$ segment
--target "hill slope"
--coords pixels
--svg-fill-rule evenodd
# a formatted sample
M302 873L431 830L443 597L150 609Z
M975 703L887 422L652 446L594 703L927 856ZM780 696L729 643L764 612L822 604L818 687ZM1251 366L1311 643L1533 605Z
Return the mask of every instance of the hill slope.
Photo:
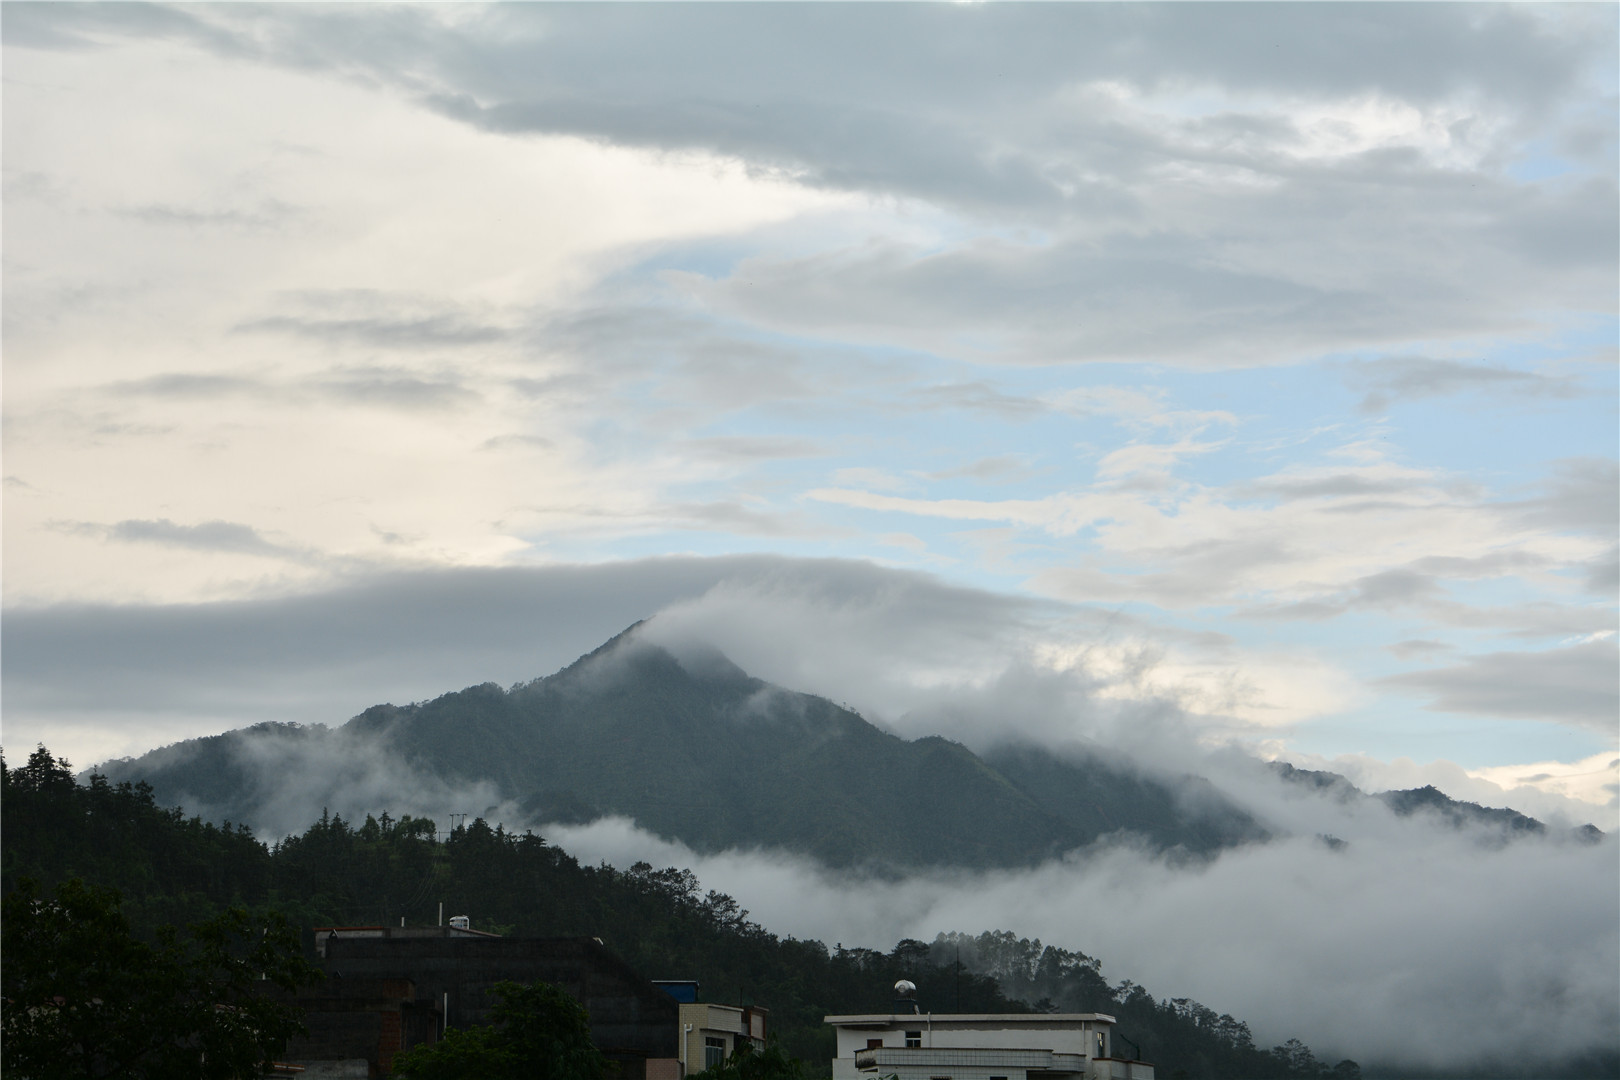
M1182 799L1170 784L1116 770L1097 761L1030 748L1005 748L985 759L942 737L902 740L823 698L787 691L749 676L716 652L676 656L636 638L633 628L556 674L505 690L488 683L410 706L373 706L339 730L280 729L281 738L332 741L334 752L386 753L447 784L487 783L537 820L585 821L611 813L631 817L644 828L702 851L765 845L801 852L830 865L902 870L931 866L991 867L1029 865L1120 830L1135 832L1155 846L1202 853L1266 835L1250 816L1216 798ZM206 807L212 816L254 823L282 780L256 765L255 743L265 732L247 729L103 766L109 777L151 782L160 801Z

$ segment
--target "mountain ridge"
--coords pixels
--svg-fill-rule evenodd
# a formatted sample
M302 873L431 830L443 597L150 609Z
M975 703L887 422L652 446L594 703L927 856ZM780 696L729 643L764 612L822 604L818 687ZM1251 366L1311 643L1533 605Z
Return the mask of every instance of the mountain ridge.
M415 780L507 802L534 823L582 824L608 816L624 816L649 832L703 854L738 848L774 848L810 857L829 867L892 874L939 868L1023 868L1106 839L1125 837L1156 851L1201 857L1272 837L1270 829L1200 776L1155 777L1106 760L1079 744L1056 748L1006 741L977 752L936 734L908 740L821 696L792 691L755 678L706 644L671 648L646 640L640 621L554 673L504 688L488 682L405 705L374 704L337 729L264 724L176 744L101 767L114 780L146 780L164 802L204 807L208 816L260 826L300 760L336 760L328 788L334 796L379 761L401 764ZM1484 825L1510 839L1548 832L1533 817L1456 802L1438 791L1363 793L1342 776L1272 764L1277 776L1330 797L1375 799L1400 816L1431 811L1454 827ZM1602 833L1588 825L1577 838L1595 841ZM293 809L314 813L321 801ZM293 762L278 771L265 761Z
M253 824L267 785L249 766L256 732L341 752L354 747L393 754L416 770L449 783L485 783L539 819L554 811L574 823L614 813L632 818L643 828L701 851L764 846L799 852L830 866L896 871L944 867L985 868L1033 865L1115 833L1131 833L1152 848L1202 854L1270 835L1250 815L1228 802L1191 812L1172 785L1076 754L1069 760L1032 747L1000 747L984 756L939 735L907 740L822 697L788 690L754 678L710 647L672 650L642 639L639 622L554 674L503 689L490 682L407 705L375 704L336 730L258 726L179 744L101 767L113 779L145 779L164 800L206 805L213 815Z

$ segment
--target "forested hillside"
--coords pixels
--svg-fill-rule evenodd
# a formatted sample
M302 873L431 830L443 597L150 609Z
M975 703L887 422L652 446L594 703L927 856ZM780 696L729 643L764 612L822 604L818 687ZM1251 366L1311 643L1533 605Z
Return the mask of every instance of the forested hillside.
M762 846L798 851L830 866L901 872L922 867L1030 866L1113 833L1127 832L1152 847L1206 853L1268 836L1255 820L1195 778L1153 779L1080 752L1003 748L987 759L943 737L904 740L827 699L785 690L750 676L716 651L677 656L637 637L634 627L554 675L506 689L488 683L405 706L375 705L337 730L284 726L236 731L166 747L137 759L102 766L114 779L150 782L161 800L181 803L216 820L259 822L262 808L285 797L287 766L265 768L265 759L373 762L385 756L436 782L459 788L481 783L522 806L533 821L582 821L612 813L631 817L643 828L703 852Z
M24 875L48 886L73 875L121 890L133 923L144 928L202 918L232 904L278 908L300 925L433 922L439 902L484 929L524 936L597 936L649 978L697 978L707 999L765 1005L781 1042L820 1076L828 1073L833 1041L821 1018L830 1013L888 1010L895 979L916 981L920 1000L942 1011L1103 1011L1119 1016L1121 1030L1166 1077L1309 1077L1346 1075L1318 1065L1298 1043L1266 1052L1254 1047L1245 1024L1184 1000L1160 1000L1133 983L1110 984L1093 957L1034 945L1034 963L1021 982L1014 956L1026 956L1032 944L1009 934L899 942L888 953L779 936L751 921L732 897L703 889L688 870L588 867L531 833L516 835L477 820L440 838L431 821L369 816L357 825L326 814L302 833L267 847L242 828L215 826L158 805L144 784L74 783L70 767L41 747L19 769L5 769L0 794L0 876L7 891Z

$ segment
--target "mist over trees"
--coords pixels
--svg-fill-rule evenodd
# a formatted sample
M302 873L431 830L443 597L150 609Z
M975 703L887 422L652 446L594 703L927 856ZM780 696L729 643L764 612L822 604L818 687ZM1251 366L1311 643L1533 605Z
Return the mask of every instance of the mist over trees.
M283 912L295 925L433 923L440 901L482 929L513 935L599 937L646 977L698 979L708 1000L767 1006L783 1051L806 1062L806 1076L826 1076L835 1047L824 1014L889 1011L896 979L911 979L926 1009L971 1012L1100 1011L1117 1015L1125 1042L1169 1078L1341 1078L1354 1075L1353 1062L1329 1066L1296 1040L1268 1050L1255 1045L1246 1023L1185 998L1162 998L1129 980L1112 983L1097 958L1004 931L946 934L931 942L902 940L889 951L780 936L753 921L734 897L705 888L691 871L678 868L586 866L533 832L513 833L478 819L442 834L429 819L369 815L357 823L326 813L301 833L266 846L241 827L215 826L157 804L147 786L92 777L88 784L74 784L70 767L42 747L0 779L0 885L10 894L26 876L47 888L76 877L121 890L133 934L153 938L180 922L208 918L235 906ZM1603 1060L1597 1068L1567 1075L1611 1075L1620 1065Z

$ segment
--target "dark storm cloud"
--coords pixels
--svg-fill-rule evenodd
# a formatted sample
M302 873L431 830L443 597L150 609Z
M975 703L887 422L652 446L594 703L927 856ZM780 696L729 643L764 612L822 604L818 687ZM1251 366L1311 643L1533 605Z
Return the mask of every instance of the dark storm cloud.
M1620 714L1620 653L1612 640L1600 640L1536 652L1502 652L1471 657L1462 663L1440 669L1405 674L1379 680L1380 685L1424 693L1431 698L1428 708L1441 711L1574 723L1613 735Z

